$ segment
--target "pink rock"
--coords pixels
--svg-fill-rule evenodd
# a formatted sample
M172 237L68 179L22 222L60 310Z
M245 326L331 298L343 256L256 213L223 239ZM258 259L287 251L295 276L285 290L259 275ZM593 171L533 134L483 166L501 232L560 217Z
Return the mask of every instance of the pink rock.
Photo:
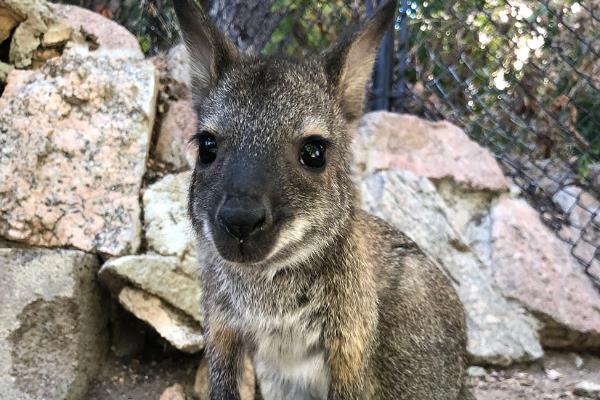
M414 116L383 112L373 112L364 116L359 123L354 145L356 164L360 174L368 174L378 170L406 170L420 176L436 180L449 178L460 184L473 189L485 189L495 191L502 191L508 189L508 183L496 161L490 152L471 140L461 129L446 121L434 122L427 121Z
M191 100L180 100L170 103L169 109L163 118L155 150L155 156L157 160L178 169L187 168L193 165L195 158L196 150L193 145L189 144L189 139L196 133L197 125L196 115Z
M92 35L96 37L100 50L115 51L117 50L126 52L131 56L144 57L137 39L127 29L115 22L99 14L80 7L70 5L54 4L53 6L58 17L60 17L77 32Z
M492 208L492 269L496 282L506 297L517 300L541 320L544 325L540 332L541 341L546 347L582 349L600 347L600 292L592 283L590 277L585 274L583 268L570 254L570 246L562 241L541 222L538 214L523 200L503 198Z
M156 93L156 71L150 62L136 59L115 59L77 52L72 54L66 52L62 57L48 61L41 69L34 71L15 71L9 75L8 84L0 100L0 237L42 246L72 246L85 251L95 251L112 255L134 253L139 246L141 229L139 195L153 125Z

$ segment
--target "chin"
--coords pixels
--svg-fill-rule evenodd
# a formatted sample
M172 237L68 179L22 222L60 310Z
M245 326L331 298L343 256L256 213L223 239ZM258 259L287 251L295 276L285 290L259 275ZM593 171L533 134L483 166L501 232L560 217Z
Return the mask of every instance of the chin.
M239 240L230 236L226 233L219 232L214 235L212 239L215 247L221 258L226 261L234 264L249 265L259 264L267 260L273 248L275 240L271 235L259 235L247 238L240 242Z

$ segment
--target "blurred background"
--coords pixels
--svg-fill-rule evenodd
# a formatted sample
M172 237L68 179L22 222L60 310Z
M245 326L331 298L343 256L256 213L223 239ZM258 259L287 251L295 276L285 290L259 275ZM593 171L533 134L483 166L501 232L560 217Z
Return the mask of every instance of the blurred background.
M469 333L470 383L478 400L599 398L600 388L600 0L483 0L479 1L399 0L395 23L384 38L369 87L368 112L356 127L354 175L362 194L362 206L408 234L450 274L466 311ZM170 0L0 0L0 264L0 288L6 288L7 311L0 322L0 361L0 392L24 399L204 399L206 392L206 364L203 358L202 318L197 307L201 294L196 270L203 256L196 253L185 213L187 189L195 155L185 142L194 132L195 114L190 96L188 65ZM381 1L257 0L207 0L200 3L237 46L248 51L304 57L327 48L346 29L370 16Z

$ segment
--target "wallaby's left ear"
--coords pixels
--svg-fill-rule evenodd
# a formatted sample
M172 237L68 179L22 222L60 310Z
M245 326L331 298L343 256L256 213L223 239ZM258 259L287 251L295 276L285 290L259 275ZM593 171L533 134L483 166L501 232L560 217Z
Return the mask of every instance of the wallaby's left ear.
M342 107L346 119L350 122L360 117L363 112L366 94L366 84L371 76L375 59L379 45L385 33L393 22L397 8L397 0L386 1L360 30L343 38L326 51L324 55L325 69Z
M217 29L200 6L196 0L173 0L174 8L179 22L182 35L190 58L192 81L192 89L194 97L203 98L210 89L215 86L229 66L238 58L239 52L226 36Z

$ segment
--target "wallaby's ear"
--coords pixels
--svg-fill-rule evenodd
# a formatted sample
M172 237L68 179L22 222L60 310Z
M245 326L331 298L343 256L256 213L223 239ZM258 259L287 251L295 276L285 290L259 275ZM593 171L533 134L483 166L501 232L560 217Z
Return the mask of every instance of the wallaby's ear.
M181 31L189 56L194 96L204 97L209 89L215 85L229 65L239 56L239 52L226 36L218 30L195 0L173 0L174 7L179 23Z
M360 117L363 112L366 94L366 84L371 76L378 47L385 33L393 21L397 7L397 0L386 1L364 25L361 29L343 37L324 53L324 59L326 72L340 102L346 119L350 122Z

